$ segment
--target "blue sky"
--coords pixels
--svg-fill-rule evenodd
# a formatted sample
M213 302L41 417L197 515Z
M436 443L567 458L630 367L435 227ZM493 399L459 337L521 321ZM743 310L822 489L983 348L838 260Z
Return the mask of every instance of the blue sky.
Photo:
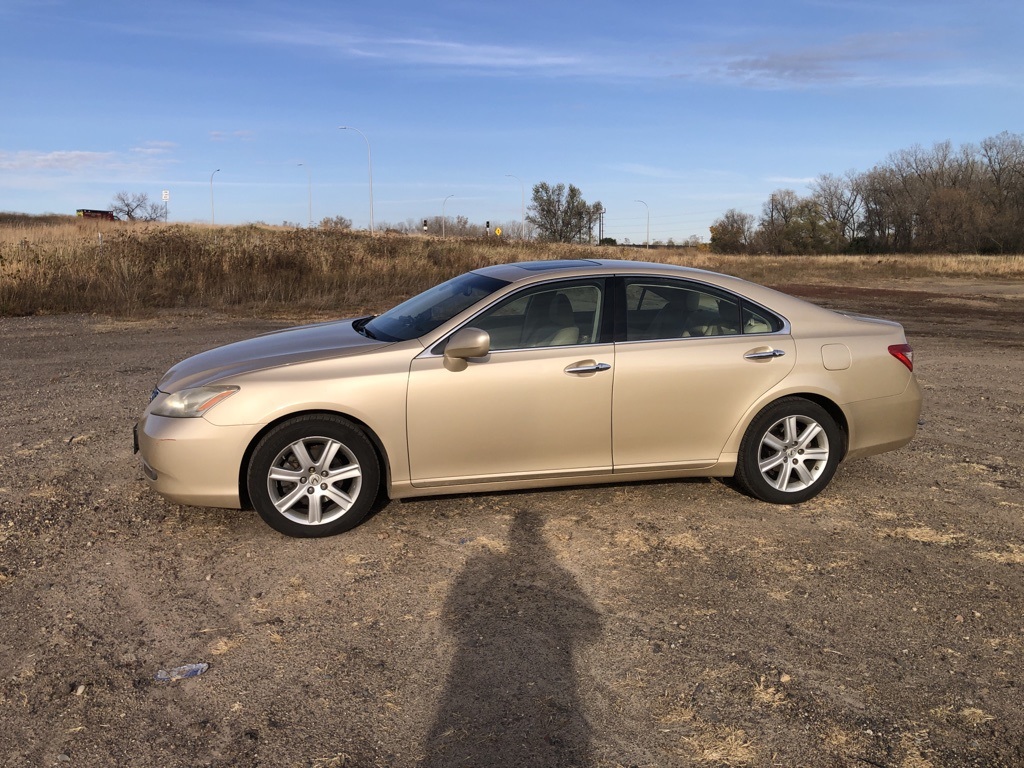
M375 224L460 214L475 222L519 221L522 193L538 182L576 184L588 201L605 204L605 235L643 243L649 209L651 239L708 237L708 225L730 207L756 214L773 189L792 188L803 195L814 176L867 170L895 150L949 140L958 145L1024 129L1024 4L1017 0L719 0L715 2L487 2L483 0L253 2L0 0L0 210L37 213L108 207L116 192L170 193L171 221L210 221L212 172L216 223L307 221L311 191L313 220L341 214L363 228L370 224L367 148L362 137L341 124L360 129L371 145Z

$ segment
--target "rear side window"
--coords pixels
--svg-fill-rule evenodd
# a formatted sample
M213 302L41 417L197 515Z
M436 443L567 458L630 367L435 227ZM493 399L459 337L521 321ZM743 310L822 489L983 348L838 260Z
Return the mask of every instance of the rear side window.
M782 329L783 323L781 319L733 294L701 284L669 279L632 277L625 280L626 314L626 341L655 340L710 336L730 336L744 334L771 333Z
M783 327L783 321L775 315L745 301L741 303L743 308L742 317L744 334L771 333L780 331Z

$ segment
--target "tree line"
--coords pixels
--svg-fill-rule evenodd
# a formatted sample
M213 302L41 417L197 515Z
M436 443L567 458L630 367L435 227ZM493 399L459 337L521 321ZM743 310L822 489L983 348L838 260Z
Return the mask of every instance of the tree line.
M862 173L851 171L842 176L823 174L812 183L810 195L802 197L789 188L775 191L763 205L760 217L732 208L711 225L711 248L720 253L767 253L790 254L943 252L1003 254L1024 252L1024 136L1004 132L976 144L966 144L956 149L946 140L927 150L917 146L891 153L885 161Z
M843 175L822 174L810 186L810 194L802 197L792 189L777 189L762 206L760 217L734 208L727 211L710 226L710 246L714 252L791 254L944 252L993 254L1024 253L1024 135L1004 132L979 142L955 148L948 140L927 150L918 145L895 152L866 172L850 171ZM577 186L542 182L534 186L525 222L493 222L508 237L567 243L592 243L605 211L601 203L588 203ZM455 237L480 237L494 230L489 226L471 223L465 216L434 217L381 226L382 231L425 232ZM163 217L166 208L142 195L120 192L110 206L120 219L149 221ZM321 221L321 228L351 228L351 221L341 215Z

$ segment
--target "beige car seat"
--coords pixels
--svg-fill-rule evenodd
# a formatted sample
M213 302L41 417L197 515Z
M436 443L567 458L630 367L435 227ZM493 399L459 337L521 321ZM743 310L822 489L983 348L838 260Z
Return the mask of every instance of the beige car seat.
M575 318L571 302L565 294L559 293L539 294L529 308L525 324L523 345L527 347L559 346L575 344L579 341L579 329L575 324Z

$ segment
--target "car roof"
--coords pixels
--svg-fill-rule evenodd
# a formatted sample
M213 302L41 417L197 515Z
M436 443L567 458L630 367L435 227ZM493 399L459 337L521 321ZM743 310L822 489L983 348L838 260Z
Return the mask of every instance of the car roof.
M474 271L487 276L512 282L517 282L537 277L542 273L545 278L580 276L615 273L661 274L693 277L726 276L700 269L660 263L624 260L596 259L580 259L568 260L559 260L520 262L488 266Z
M790 320L798 314L814 318L813 322L822 325L836 320L836 313L802 299L738 277L702 269L662 263L604 259L577 259L511 263L484 267L473 272L506 281L513 286L554 279L603 275L640 275L685 278L739 294Z

